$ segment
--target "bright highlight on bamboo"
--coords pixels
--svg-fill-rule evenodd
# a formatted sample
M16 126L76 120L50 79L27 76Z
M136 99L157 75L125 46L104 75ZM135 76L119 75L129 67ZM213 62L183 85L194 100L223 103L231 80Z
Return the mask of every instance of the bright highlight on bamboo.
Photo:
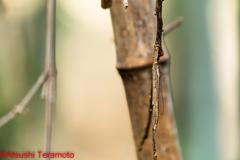
M128 0L123 0L124 9L127 10L128 6Z

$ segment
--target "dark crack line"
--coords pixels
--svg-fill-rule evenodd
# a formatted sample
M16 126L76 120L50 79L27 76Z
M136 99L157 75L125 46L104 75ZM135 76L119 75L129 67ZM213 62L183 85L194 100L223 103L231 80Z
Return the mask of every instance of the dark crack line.
M151 88L151 92L149 98L150 96L149 101L149 112L147 125L145 131L144 137L143 137L139 147L138 151L139 153L142 149L142 147L146 139L148 138L149 130L151 123L152 113L153 109L152 100L152 86Z

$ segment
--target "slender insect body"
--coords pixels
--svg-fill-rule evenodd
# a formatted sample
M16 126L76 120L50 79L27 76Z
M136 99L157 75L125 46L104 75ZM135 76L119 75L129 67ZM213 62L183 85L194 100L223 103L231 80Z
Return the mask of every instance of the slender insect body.
M163 105L161 105L163 101L162 89L161 80L161 71L160 66L158 63L160 57L164 55L162 47L162 34L163 30L162 11L162 1L164 0L156 0L156 5L155 14L157 17L157 31L156 40L154 48L153 64L152 71L153 77L152 86L153 90L152 95L152 103L153 107L152 122L152 126L153 154L153 160L157 160L157 152L156 148L157 148L156 136L156 132L159 116L159 112L160 106L162 110L163 109ZM161 98L161 102L160 104L160 100Z

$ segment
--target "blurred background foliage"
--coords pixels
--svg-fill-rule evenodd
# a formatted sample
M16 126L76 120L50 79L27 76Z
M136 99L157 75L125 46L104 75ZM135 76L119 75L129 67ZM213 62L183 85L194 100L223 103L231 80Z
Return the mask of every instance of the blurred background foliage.
M119 160L131 160L136 159L128 111L123 85L116 69L116 56L110 15L108 10L101 10L100 0L85 1L81 0L57 0L57 7L56 22L57 26L56 49L58 77L57 84L57 100L54 139L54 151L64 152L69 151L74 152L76 159L89 160L93 159L102 160L112 159ZM207 18L212 17L211 7L208 0L195 1L189 0L164 1L164 24L168 24L180 15L185 19L182 26L167 36L165 40L171 55L171 76L176 116L184 160L224 160L218 136L219 115L219 97L216 82L214 63L216 54L213 54L213 50L211 34L212 28L223 29L217 23L211 27ZM0 107L0 117L12 109L20 101L40 75L44 68L45 34L45 1L37 0L0 0ZM45 150L45 102L40 100L40 90L27 107L30 112L28 116L19 116L0 129L0 150L19 152ZM233 32L239 38L239 7L235 7L238 27ZM230 160L237 160L237 156L226 158ZM237 55L239 51L239 41L237 37ZM225 0L210 0L219 3ZM232 3L239 5L237 1L233 0ZM223 17L213 17L219 20ZM240 140L236 137L235 142ZM227 12L232 11L227 8ZM239 59L236 55L235 59Z

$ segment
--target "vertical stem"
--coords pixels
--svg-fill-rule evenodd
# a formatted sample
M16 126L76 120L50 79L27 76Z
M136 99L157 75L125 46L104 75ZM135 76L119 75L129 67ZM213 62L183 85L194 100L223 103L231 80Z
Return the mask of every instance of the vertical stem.
M162 47L162 34L163 30L162 11L162 0L157 0L156 3L156 8L155 13L157 17L157 34L154 49L153 62L152 71L153 79L152 81L153 85L152 100L153 109L152 126L152 134L153 152L153 160L157 160L157 151L156 132L159 116L159 92L159 82L161 74L160 67L159 63L158 65L158 60L161 58L159 57L164 55Z
M47 126L46 145L46 152L49 153L51 152L52 144L52 134L53 126L54 112L56 91L56 77L55 54L55 22L56 4L56 0L47 0L47 17L46 36L46 66L45 66L48 73L47 86L47 94L46 101L47 111L46 115L47 121ZM49 156L46 160L50 160Z

